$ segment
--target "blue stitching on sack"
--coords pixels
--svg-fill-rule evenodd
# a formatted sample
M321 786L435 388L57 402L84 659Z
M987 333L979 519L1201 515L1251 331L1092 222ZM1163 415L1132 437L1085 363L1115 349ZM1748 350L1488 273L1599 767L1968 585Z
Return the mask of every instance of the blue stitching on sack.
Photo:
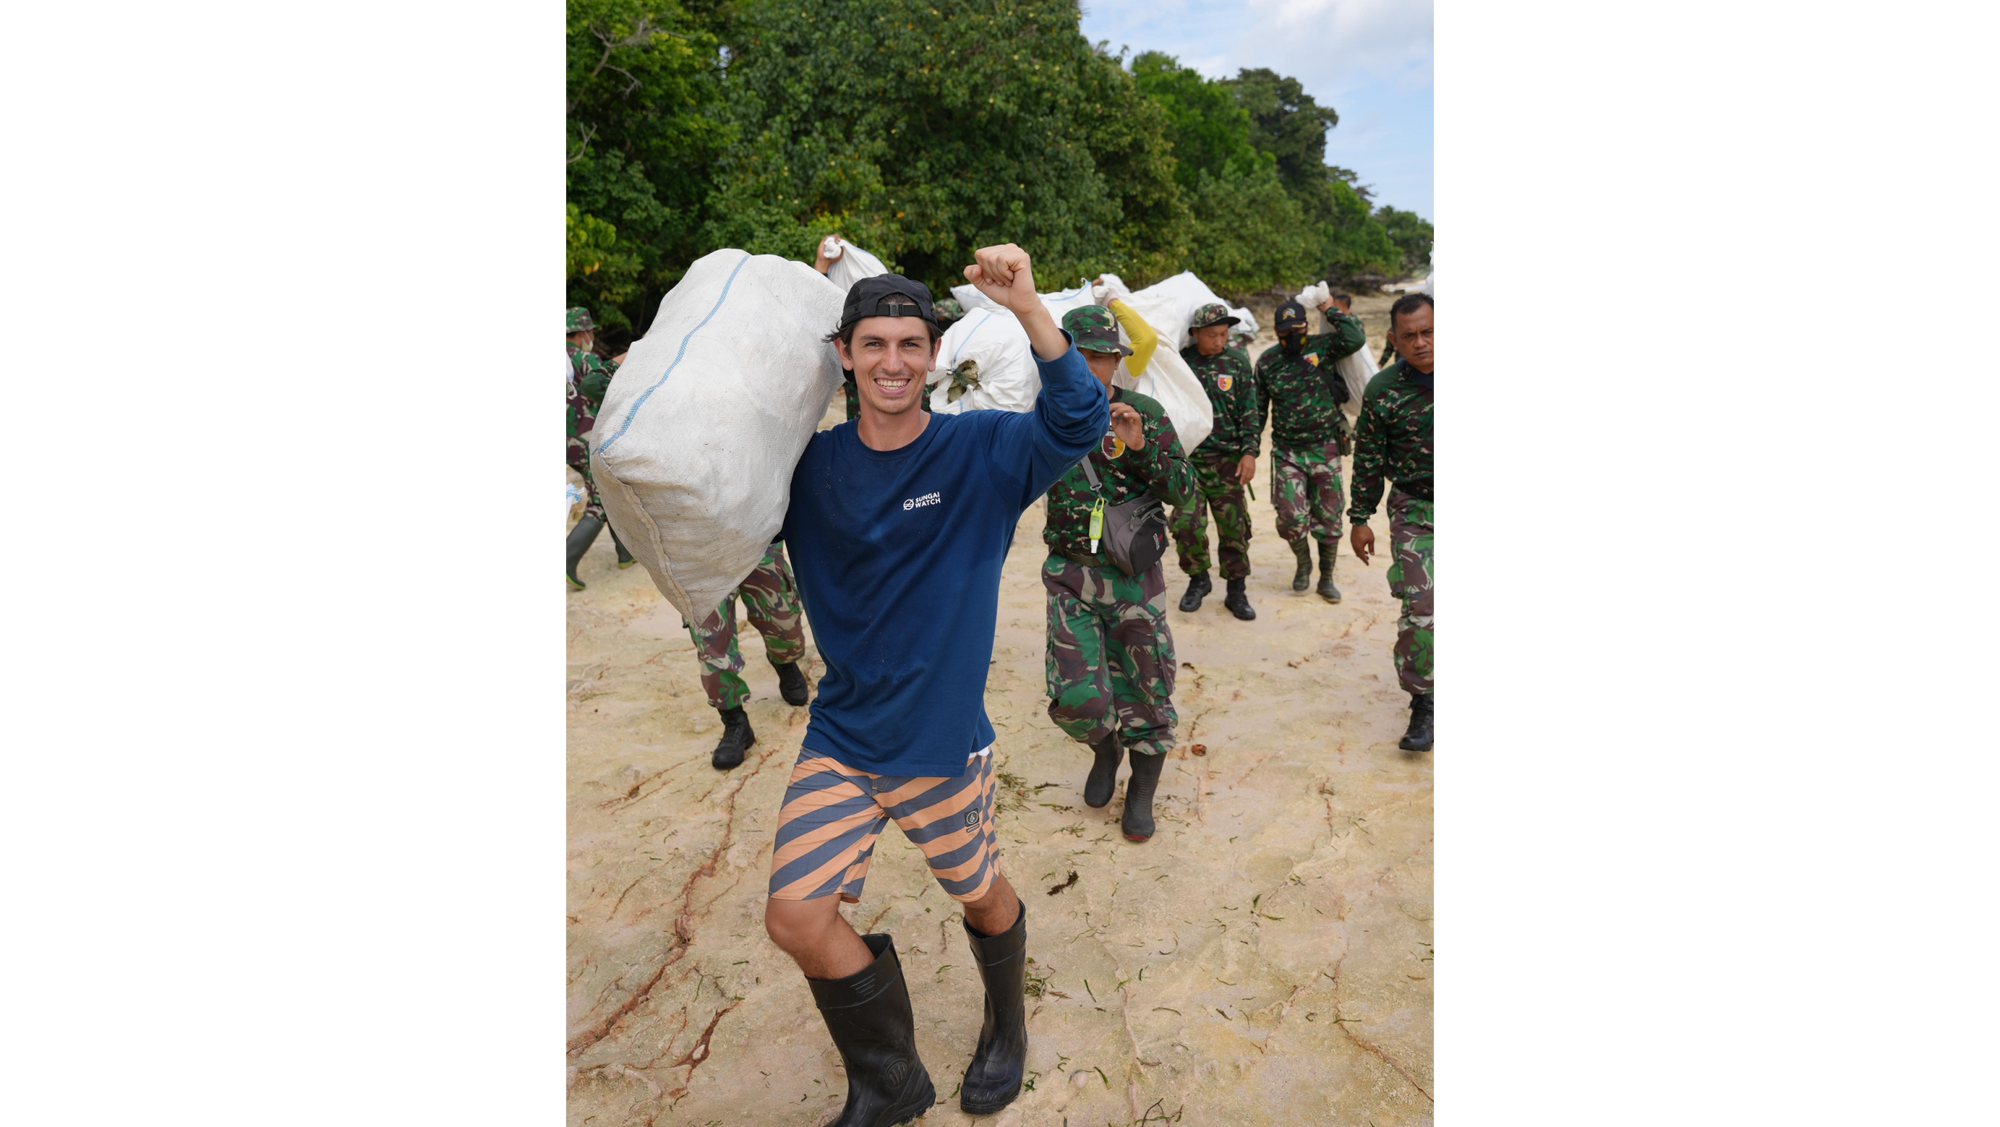
M736 275L751 256L747 252L728 277L715 305L704 318L685 335L675 358L657 382L641 394L628 411L618 432L599 446L596 451L601 454L626 433L637 410L641 408L653 392L662 386L684 357L689 341L718 312L728 295Z
M994 315L990 310L978 310L978 312L985 314L984 318L973 326L961 339L960 343L955 349L948 366L955 367L959 357L970 340L987 323L993 319Z

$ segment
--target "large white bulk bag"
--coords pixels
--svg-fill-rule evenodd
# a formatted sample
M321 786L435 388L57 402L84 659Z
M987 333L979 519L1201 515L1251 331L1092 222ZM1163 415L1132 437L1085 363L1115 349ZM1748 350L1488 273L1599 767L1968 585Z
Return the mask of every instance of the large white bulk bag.
M1135 292L1126 300L1160 335L1163 346L1177 351L1192 342L1188 327L1196 310L1208 303L1223 303L1193 272L1184 272Z
M827 236L825 250L835 251L837 255L829 265L826 277L838 287L843 297L851 286L859 280L890 273L879 258L836 236Z
M1190 454L1213 430L1212 406L1199 380L1178 352L1162 344L1155 349L1146 369L1135 379L1122 363L1113 377L1113 384L1150 397L1159 402L1173 424L1184 453Z
M698 259L663 301L645 337L634 344L611 382L590 437L592 471L612 525L665 597L691 621L707 615L754 570L780 528L787 509L792 472L843 374L836 350L824 337L839 321L845 292L805 263L725 248Z
M925 377L933 386L930 403L934 413L955 414L968 410L997 409L1026 412L1032 409L1041 387L1029 337L1011 312L989 301L983 309L969 309L966 315L946 330L941 339L935 368ZM956 381L963 391L956 401L949 398Z

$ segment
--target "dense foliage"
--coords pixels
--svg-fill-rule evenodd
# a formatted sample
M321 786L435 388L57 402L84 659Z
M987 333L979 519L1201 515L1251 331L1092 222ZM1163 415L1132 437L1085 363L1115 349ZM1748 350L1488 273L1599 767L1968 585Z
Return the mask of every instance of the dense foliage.
M1215 81L1154 52L1126 61L1081 37L1074 0L927 0L913 5L877 0L745 0L568 0L568 296L610 327L639 323L694 258L721 245L808 259L818 238L838 230L908 275L938 287L956 283L973 247L1010 238L1034 249L1040 273L1052 286L1111 269L1136 286L1185 268L1236 294L1325 275L1400 274L1428 261L1431 225L1409 212L1375 211L1352 173L1324 166L1325 130L1338 120L1291 79L1263 68Z

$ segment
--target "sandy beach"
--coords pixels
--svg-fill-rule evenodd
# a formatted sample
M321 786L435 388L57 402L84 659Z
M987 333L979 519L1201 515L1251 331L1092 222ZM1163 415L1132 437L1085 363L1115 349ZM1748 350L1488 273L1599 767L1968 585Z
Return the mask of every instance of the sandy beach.
M1001 1116L965 1117L953 1094L979 1032L981 994L956 909L894 826L881 836L863 900L845 911L857 930L894 933L912 995L920 1051L941 1099L924 1124L1085 1125L1150 1123L1430 1125L1433 1113L1432 755L1397 750L1408 709L1389 660L1396 615L1381 556L1363 568L1342 543L1339 606L1289 588L1294 558L1276 533L1268 491L1268 435L1252 508L1250 596L1259 618L1239 623L1221 605L1221 583L1197 614L1168 611L1180 663L1178 744L1161 779L1154 839L1130 844L1116 830L1123 794L1101 811L1080 801L1090 752L1062 735L1045 716L1041 506L1024 513L1004 574L986 708L998 732L1002 866L1028 905L1031 1087ZM757 749L726 775L708 765L721 723L705 701L682 616L653 589L642 567L617 571L609 537L601 537L578 570L589 589L568 595L568 1114L570 1124L817 1125L837 1111L844 1088L839 1059L794 965L763 935L762 906L779 801L806 727L807 709L784 705L757 632L740 625ZM1390 296L1357 302L1378 356ZM1186 583L1168 558L1169 607Z

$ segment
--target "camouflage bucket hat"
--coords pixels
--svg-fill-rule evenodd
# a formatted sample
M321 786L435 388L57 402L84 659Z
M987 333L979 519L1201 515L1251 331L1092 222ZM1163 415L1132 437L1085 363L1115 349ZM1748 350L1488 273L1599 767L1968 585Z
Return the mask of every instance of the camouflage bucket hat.
M596 327L592 321L588 310L584 307L572 307L567 310L566 319L566 333L571 333L583 331L593 331Z
M1115 318L1109 310L1101 306L1092 305L1072 309L1064 315L1061 326L1073 336L1076 349L1084 351L1110 352L1131 355L1132 350L1120 342Z
M1213 301L1198 308L1190 324L1190 329L1199 329L1218 324L1236 325L1240 320L1230 314L1226 305Z

